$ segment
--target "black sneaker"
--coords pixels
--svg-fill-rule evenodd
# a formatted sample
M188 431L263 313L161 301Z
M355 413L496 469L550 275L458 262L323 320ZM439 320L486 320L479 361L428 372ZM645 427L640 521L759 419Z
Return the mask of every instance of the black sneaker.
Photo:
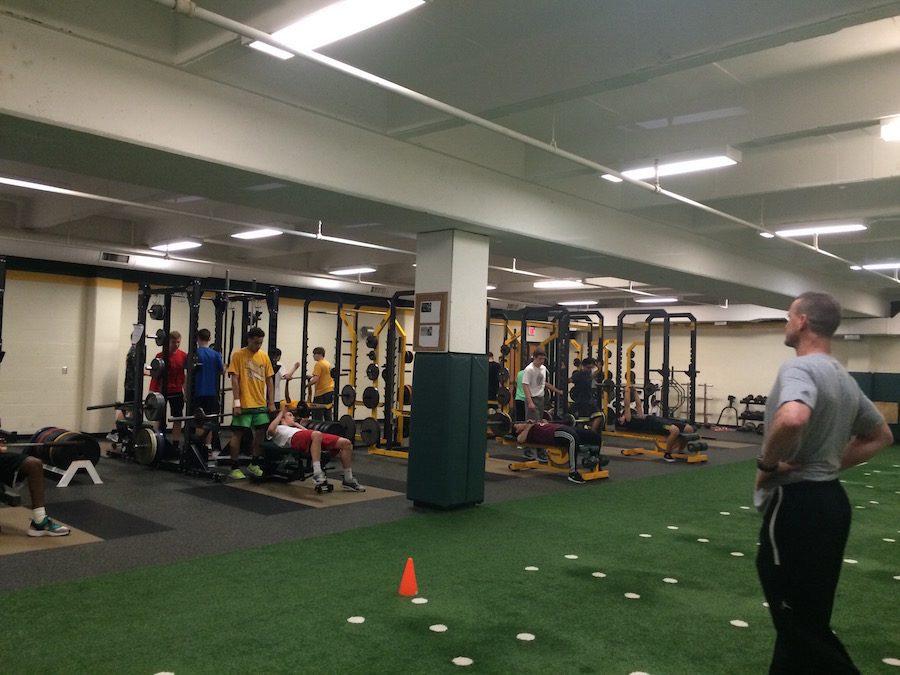
M537 461L541 464L547 464L549 461L547 451L543 449L539 449L537 452Z
M58 523L46 516L41 523L37 523L32 519L27 534L32 537L49 536L56 537L70 535L70 529Z
M528 447L524 451L524 457L526 461L532 461L537 459L537 454L534 448Z
M665 453L663 456L664 461L669 463L673 463L677 460L669 453Z
M586 482L578 471L573 471L568 474L568 481L578 484L583 484Z
M355 478L351 481L347 481L346 479L343 479L341 484L343 489L346 490L361 493L366 492L366 490Z

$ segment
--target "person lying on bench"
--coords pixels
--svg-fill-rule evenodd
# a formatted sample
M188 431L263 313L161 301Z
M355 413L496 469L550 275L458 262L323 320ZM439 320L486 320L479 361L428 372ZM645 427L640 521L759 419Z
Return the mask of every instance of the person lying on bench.
M70 534L69 528L55 522L46 513L44 497L44 486L43 463L36 457L28 456L15 452L8 452L5 439L0 439L0 482L13 487L17 477L25 479L28 484L32 508L32 517L27 534L32 537L49 536L64 536Z
M306 428L296 420L292 411L283 406L269 425L266 435L267 440L284 449L288 449L310 456L313 463L314 479L316 486L327 484L327 479L321 464L321 454L324 449L333 457L339 457L344 471L343 479L341 485L346 490L357 492L365 492L365 488L353 477L351 466L352 462L352 443L346 438Z
M524 445L529 444L546 448L554 446L568 448L569 469L568 480L574 483L582 484L586 482L577 469L577 461L581 446L593 446L599 448L602 442L602 437L597 433L584 429L579 429L556 423L542 421L535 423L532 419L526 422L515 424L513 428L517 436L517 442ZM609 462L608 458L601 458L600 467Z
M681 434L694 434L697 430L684 420L662 417L655 415L645 415L642 410L640 396L636 394L633 401L631 386L625 385L625 393L624 412L615 419L617 428L628 432L641 433L666 437L664 459L674 463L673 452L682 452L687 446L688 441Z

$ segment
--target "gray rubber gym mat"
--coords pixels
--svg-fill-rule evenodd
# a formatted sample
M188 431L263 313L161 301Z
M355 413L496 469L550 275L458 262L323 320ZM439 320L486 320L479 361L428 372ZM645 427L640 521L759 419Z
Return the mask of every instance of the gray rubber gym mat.
M360 475L354 472L354 477L364 486L370 485L375 487L400 493L401 494L406 494L406 481L368 474L364 475Z
M182 493L201 498L235 508L265 516L274 515L313 508L313 507L242 490L235 490L222 485L214 485L212 486L200 486L181 490Z
M172 528L125 512L115 508L90 500L76 500L65 502L54 502L49 509L53 518L105 540L143 535L171 530Z

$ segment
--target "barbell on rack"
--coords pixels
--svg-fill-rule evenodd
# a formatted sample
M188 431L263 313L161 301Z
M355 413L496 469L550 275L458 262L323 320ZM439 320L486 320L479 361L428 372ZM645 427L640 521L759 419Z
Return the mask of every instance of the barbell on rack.
M166 399L159 392L149 392L145 398L141 406L144 417L148 420L153 421L159 420L164 414L166 403ZM127 409L133 406L135 402L119 402L87 406L86 410L90 411L95 410L113 408Z

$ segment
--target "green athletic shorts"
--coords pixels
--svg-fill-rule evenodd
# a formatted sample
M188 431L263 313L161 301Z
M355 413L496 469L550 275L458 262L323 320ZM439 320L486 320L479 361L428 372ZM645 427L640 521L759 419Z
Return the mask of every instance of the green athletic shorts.
M255 428L267 426L271 422L266 408L260 408L244 409L240 415L233 416L231 427Z

